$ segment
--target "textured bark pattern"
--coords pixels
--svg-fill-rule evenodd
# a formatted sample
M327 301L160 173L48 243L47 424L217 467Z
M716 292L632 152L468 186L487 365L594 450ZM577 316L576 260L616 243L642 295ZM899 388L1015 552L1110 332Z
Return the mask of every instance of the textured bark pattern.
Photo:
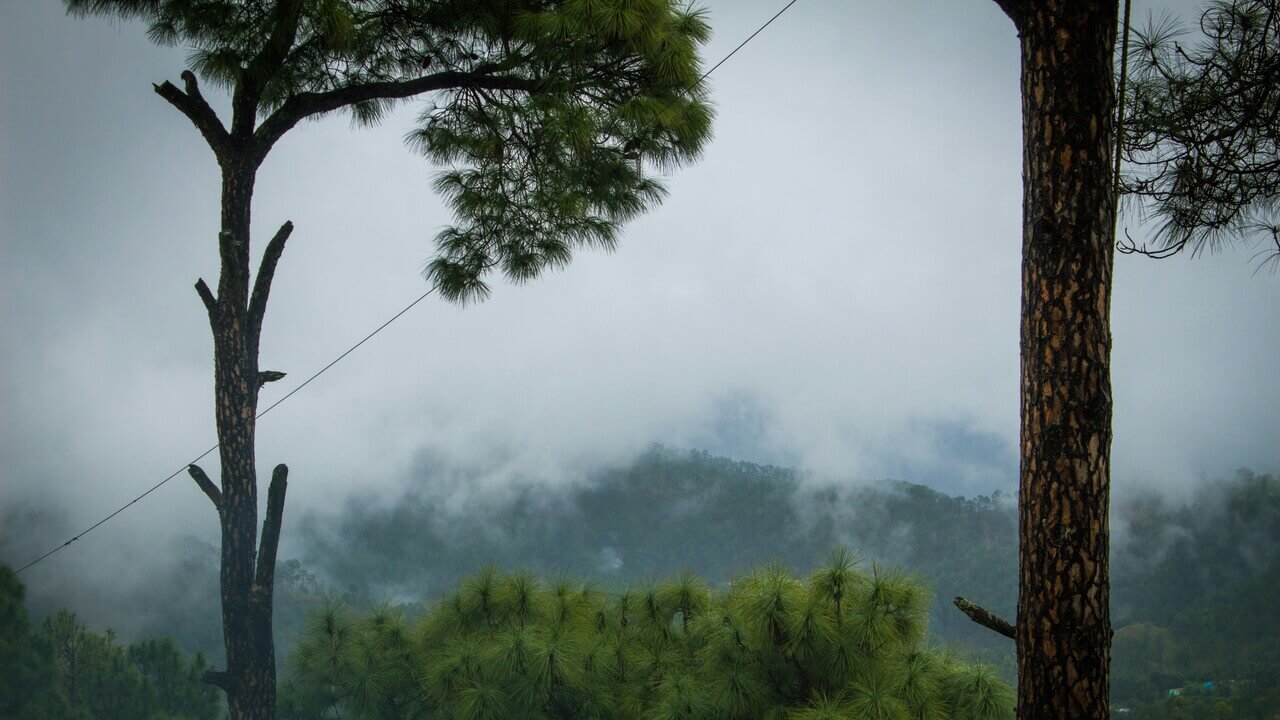
M215 352L215 405L220 445L221 477L223 502L219 512L222 532L221 593L227 669L222 678L232 720L268 720L274 717L276 684L272 623L271 588L256 587L258 499L254 444L258 389L258 330L249 322L248 308L250 265L250 211L256 166L251 145L232 146L231 151L222 160L222 230L218 239L222 269L218 287L217 312L213 324Z
M1114 0L1034 0L1020 5L1024 139L1024 213L1021 357L1020 581L1017 626L1019 717L1028 720L1109 717L1109 655L1110 641L1108 551L1109 456L1111 441L1110 334L1109 317L1113 262L1114 206L1110 174L1114 103L1112 64L1118 3Z
M301 118L283 121L281 132L264 139L254 136L262 90L281 68L297 37L304 2L275 2L268 37L235 81L229 132L202 96L194 73L182 72L185 92L168 82L155 86L155 91L184 114L202 134L215 154L222 173L221 228L218 239L221 270L216 298L202 279L195 286L207 309L214 341L215 365L215 413L220 445L221 488L215 488L201 469L192 466L191 475L219 511L222 540L220 587L227 670L206 672L205 680L225 689L231 720L271 720L275 715L276 683L272 622L273 578L284 500L287 469L281 464L273 474L261 548L256 529L258 503L254 437L260 381L258 355L262 318L275 268L293 225L287 221L268 246L250 297L250 216L256 171L277 138Z

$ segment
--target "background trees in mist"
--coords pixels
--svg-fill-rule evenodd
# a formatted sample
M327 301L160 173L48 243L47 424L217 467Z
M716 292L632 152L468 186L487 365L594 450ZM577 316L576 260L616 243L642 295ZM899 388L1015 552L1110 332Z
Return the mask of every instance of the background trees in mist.
M23 587L8 567L0 567L0 718L7 720L213 720L222 712L215 690L201 680L207 665L199 653L190 659L170 638L148 640L128 645L120 643L114 631L96 632L79 622L75 614L63 609L46 618L39 629L33 628L27 619Z
M1005 614L1016 598L1016 515L1008 499L950 497L923 486L900 483L831 486L790 469L765 467L702 454L656 449L626 467L601 472L580 483L550 489L533 484L469 502L467 515L441 515L436 498L418 491L382 504L351 505L299 523L297 546L303 561L284 560L277 576L277 643L286 658L305 637L313 614L340 603L349 622L366 616L391 600L383 615L399 613L410 628L426 611L424 604L444 597L481 562L534 569L546 577L592 577L601 591L617 591L691 567L713 587L724 588L729 579L775 560L805 575L827 547L843 542L859 548L867 559L908 569L933 589L929 635L965 657L977 657L995 666L1004 680L1013 679L1012 644L962 617L946 600L961 593ZM1113 702L1155 718L1178 717L1166 702L1168 690L1213 681L1230 691L1225 698L1232 708L1265 710L1280 688L1280 624L1274 611L1276 587L1280 587L1280 480L1244 470L1234 477L1200 484L1181 495L1128 492L1114 508L1113 579ZM70 603L98 629L114 623L130 648L146 638L169 636L186 652L221 653L216 624L217 549L192 542L187 560L139 581L157 607L139 616L136 588L92 588L90 601L40 595L30 607L36 619L23 647L40 641L40 619ZM333 547L357 547L361 563L342 562ZM767 547L754 539L765 523L778 533ZM612 528L606 567L599 528ZM24 676L0 663L0 681ZM21 532L21 515L5 515L2 521ZM421 485L429 482L442 468L422 468ZM1224 695L1180 701L1210 706ZM494 525L514 529L495 535Z
M72 708L60 692L54 664L52 647L45 637L32 628L25 604L25 589L8 566L0 566L0 718L26 718L30 720L69 720L73 717Z

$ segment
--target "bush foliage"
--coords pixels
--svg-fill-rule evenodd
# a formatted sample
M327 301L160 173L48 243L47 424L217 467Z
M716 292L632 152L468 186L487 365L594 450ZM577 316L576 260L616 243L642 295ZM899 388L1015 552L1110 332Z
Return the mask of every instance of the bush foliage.
M982 720L1013 717L1014 693L990 671L924 645L930 594L913 576L860 566L851 553L839 550L808 578L797 578L778 565L754 571L716 591L692 574L612 593L571 579L544 580L525 572L504 573L489 567L463 582L412 628L391 608L361 618L334 604L318 615L294 651L281 694L281 718L295 720L337 716L345 718L457 718L461 720L520 718L630 718L648 720L759 718L899 720L941 718Z

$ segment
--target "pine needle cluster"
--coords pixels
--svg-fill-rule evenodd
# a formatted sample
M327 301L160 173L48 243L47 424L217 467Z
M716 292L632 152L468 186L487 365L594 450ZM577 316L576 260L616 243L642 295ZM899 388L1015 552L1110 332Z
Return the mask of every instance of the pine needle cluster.
M1280 110L1280 0L1212 0L1200 16L1197 37L1168 17L1153 20L1135 34L1122 139L1128 167L1123 190L1138 197L1142 209L1157 218L1157 249L1122 243L1121 250L1163 257L1187 249L1194 253L1207 249L1215 251L1232 242L1260 243L1262 264L1280 268Z
M399 619L382 612L358 620L335 608L319 616L293 658L291 675L282 692L282 718L453 718L460 720L583 718L645 720L725 719L860 720L993 719L1013 717L1013 693L989 670L924 646L929 594L918 581L902 573L860 569L849 552L837 551L826 565L804 580L776 566L753 571L717 592L692 573L612 594L567 578L546 582L529 573L483 569L433 608L411 633Z

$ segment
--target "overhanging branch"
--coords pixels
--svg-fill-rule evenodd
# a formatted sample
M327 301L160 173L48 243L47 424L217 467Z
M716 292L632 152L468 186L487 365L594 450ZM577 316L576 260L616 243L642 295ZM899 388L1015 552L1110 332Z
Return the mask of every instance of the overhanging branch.
M198 129L221 163L230 145L230 136L212 108L203 97L199 90L195 75L190 70L184 70L181 75L186 91L185 93L170 82L166 81L159 85L153 85L154 91L184 114Z
M975 622L1002 635L1015 640L1016 632L1014 625L986 609L962 597L955 597L953 602L958 609Z
M500 90L535 92L543 85L541 81L507 75L497 75L480 72L445 71L411 80L363 83L321 93L302 93L290 97L258 127L255 136L262 157L281 136L305 118L337 110L363 101L406 98L434 91L467 87Z

